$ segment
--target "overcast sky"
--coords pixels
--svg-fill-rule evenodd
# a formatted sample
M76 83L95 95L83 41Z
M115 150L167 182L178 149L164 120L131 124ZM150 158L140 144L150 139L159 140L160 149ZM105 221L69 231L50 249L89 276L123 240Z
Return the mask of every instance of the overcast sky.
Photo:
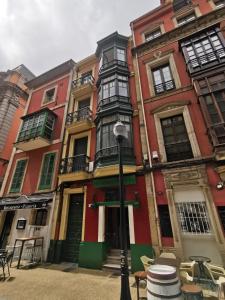
M76 62L86 57L95 52L97 41L117 30L120 34L130 35L130 29L129 25L132 20L146 13L159 5L160 0L72 0L0 0L0 71L4 71L8 69L13 68L23 63L36 75L40 74L71 58Z

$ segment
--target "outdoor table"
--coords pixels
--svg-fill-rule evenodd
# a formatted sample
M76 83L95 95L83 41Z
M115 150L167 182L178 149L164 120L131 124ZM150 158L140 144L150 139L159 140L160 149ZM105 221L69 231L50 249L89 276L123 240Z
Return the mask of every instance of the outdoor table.
M141 280L145 280L146 282L147 276L147 272L143 271L138 271L134 273L136 283L137 291L137 300L141 299L139 297L139 283Z
M25 242L30 241L34 241L33 249L34 247L35 249L37 240L41 240L41 244L37 246L41 246L42 250L41 250L43 254L43 245L44 237L30 237L28 238L19 238L15 239L15 243L14 244L12 258L13 259L14 254L17 242L21 242L21 247L20 251L17 265L17 269L19 269L20 265L21 258ZM11 261L12 264L12 260ZM11 264L10 265L11 267Z
M207 257L201 256L191 256L188 258L192 261L195 261L198 265L199 270L198 275L198 283L202 277L204 280L206 277L207 279L207 277L204 266L204 262L208 262L207 263L211 262L211 259Z
M178 259L177 258L175 259L171 258L159 257L157 258L156 258L154 262L155 264L164 265L173 266L171 267L179 268L180 263Z

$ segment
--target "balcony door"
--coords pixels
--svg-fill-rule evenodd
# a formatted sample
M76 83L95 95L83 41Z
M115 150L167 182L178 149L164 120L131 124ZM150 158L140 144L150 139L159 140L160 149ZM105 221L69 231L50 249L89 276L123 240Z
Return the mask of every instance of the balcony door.
M88 118L89 114L90 100L89 98L78 102L77 120L78 121L84 120L84 119Z
M87 146L88 141L88 137L87 136L82 138L76 139L75 138L74 148L74 152L73 167L73 171L80 171L85 170L86 164Z

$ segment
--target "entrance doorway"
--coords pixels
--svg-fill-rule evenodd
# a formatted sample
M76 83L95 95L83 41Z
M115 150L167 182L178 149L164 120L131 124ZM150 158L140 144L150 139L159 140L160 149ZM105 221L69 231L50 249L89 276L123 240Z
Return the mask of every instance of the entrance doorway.
M120 249L120 208L118 207L106 207L105 222L106 222L105 227L105 237L106 245L107 243L109 249ZM128 210L126 207L125 210L126 230L127 248L130 249L129 225L128 218Z
M11 229L13 220L15 215L15 211L7 211L6 214L4 223L0 238L0 247L1 249L5 249L7 245Z
M74 194L70 196L70 202L68 216L67 232L66 236L66 240L64 241L62 255L62 261L75 262L73 263L78 262L79 256L79 251L82 231L83 211L83 194Z

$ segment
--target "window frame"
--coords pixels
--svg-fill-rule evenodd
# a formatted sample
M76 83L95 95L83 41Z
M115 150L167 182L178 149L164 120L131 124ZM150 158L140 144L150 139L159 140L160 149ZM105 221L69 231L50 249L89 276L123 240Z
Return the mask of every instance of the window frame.
M42 157L42 161L40 170L39 174L39 178L37 187L37 191L42 191L51 190L53 186L54 182L54 174L55 168L57 161L57 151L50 151L45 153L44 153ZM42 182L42 178L44 170L45 157L49 155L54 155L53 168L51 178L51 182L48 186L46 183L44 185ZM46 181L46 178L45 180Z
M193 21L197 18L195 11L191 11L193 12L190 12L187 14L183 16L178 17L176 18L177 24L178 27L182 26ZM188 19L190 16L194 16L194 18Z
M41 106L45 106L52 103L56 101L56 98L58 87L57 83L56 85L49 87L46 89L44 91L41 103ZM52 100L47 102L45 101L47 92L51 90L54 89L54 94Z
M153 81L154 85L154 90L156 95L159 95L166 92L170 92L170 91L175 89L176 88L175 83L173 77L173 75L171 71L170 64L168 63L169 64L161 65L151 70L152 74ZM171 80L167 81L165 81L165 74L163 70L164 69L166 68L167 66L169 70L169 74L171 78ZM161 83L160 84L156 84L155 75L154 77L154 72L156 72L157 70L160 74ZM172 84L172 88L168 89L167 90L166 83L167 85L170 81ZM157 91L157 86L158 86L161 85L163 89L162 91Z
M47 225L48 215L48 209L38 209L35 211L35 215L33 225L36 226L45 226ZM38 213L40 213L41 211L41 221L40 223L42 224L37 224L37 219ZM43 225L43 220L45 221Z
M29 160L26 156L25 158L21 158L16 160L14 168L12 178L11 176L11 180L8 190L8 194L16 194L21 192L23 185L27 169L28 165L28 162ZM20 187L18 188L16 188L12 189L13 182L15 177L16 171L18 165L21 161L25 161L26 162L24 168L23 173L21 177Z

